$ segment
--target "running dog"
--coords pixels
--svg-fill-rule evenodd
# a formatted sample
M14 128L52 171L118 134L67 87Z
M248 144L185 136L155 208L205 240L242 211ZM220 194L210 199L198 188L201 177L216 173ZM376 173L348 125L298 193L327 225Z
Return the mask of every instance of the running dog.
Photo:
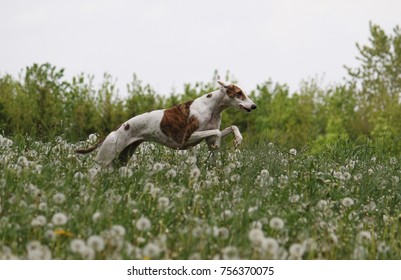
M194 100L165 109L155 110L150 112L135 116L122 124L105 138L99 141L91 147L86 149L78 149L74 152L81 154L85 154L93 151L99 148L95 161L103 167L107 167L118 155L121 162L126 162L141 143L146 141L155 142L174 149L184 150L194 146L205 140L210 150L214 150L220 147L221 138L233 132L235 146L241 145L243 138L237 126L233 125L220 131L221 117L222 111L228 108L237 108L250 112L258 107L237 85L227 83L222 81L217 76L217 82L220 86L220 89L204 95Z

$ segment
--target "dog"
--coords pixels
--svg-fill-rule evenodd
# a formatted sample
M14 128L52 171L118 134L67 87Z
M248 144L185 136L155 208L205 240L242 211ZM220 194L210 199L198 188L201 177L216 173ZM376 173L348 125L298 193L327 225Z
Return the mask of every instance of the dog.
M100 140L90 148L74 150L76 153L83 154L89 153L99 148L95 160L100 166L105 167L109 166L112 162L118 156L122 163L126 163L141 143L146 141L155 142L174 149L184 150L194 146L205 140L210 151L220 148L221 138L231 133L234 133L234 145L237 146L241 144L243 138L237 126L232 125L220 131L221 117L222 111L228 108L236 108L250 112L258 107L244 92L241 88L234 84L231 84L221 81L219 75L216 82L220 85L220 89L214 91L204 95L196 99L165 109L156 110L138 115L133 117L119 126L105 138Z

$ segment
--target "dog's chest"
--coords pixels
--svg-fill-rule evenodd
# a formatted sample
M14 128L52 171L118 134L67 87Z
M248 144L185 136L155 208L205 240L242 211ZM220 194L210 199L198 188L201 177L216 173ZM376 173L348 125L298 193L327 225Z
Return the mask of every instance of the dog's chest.
M220 128L221 116L217 106L212 102L215 100L204 98L196 99L191 106L191 115L195 116L199 122L199 130L208 130Z

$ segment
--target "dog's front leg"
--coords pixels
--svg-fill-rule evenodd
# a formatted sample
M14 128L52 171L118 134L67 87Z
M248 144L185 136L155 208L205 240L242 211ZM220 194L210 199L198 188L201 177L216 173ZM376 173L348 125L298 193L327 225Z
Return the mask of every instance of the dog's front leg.
M222 132L217 129L212 129L214 130L198 131L194 132L188 140L188 144L197 143L205 139L206 139L209 149L218 149L220 146Z
M236 147L240 145L242 142L243 138L237 126L233 125L229 127L228 127L221 131L221 137L224 137L231 133L235 134L234 135L234 144Z

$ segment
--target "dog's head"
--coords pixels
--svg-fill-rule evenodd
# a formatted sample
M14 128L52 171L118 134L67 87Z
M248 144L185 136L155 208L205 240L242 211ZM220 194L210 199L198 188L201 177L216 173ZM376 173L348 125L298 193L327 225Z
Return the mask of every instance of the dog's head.
M232 84L229 84L220 80L220 77L218 76L217 82L221 87L221 91L229 98L227 104L230 107L234 107L250 112L255 109L257 108L256 104L249 98L241 88L236 85Z

